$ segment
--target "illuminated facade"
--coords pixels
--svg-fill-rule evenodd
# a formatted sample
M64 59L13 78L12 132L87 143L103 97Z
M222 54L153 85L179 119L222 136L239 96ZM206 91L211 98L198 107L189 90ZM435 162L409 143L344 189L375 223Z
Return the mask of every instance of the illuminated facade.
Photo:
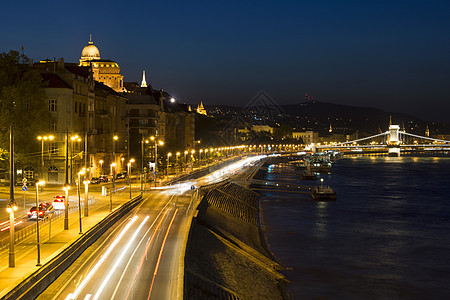
M207 112L203 105L202 100L201 102L198 106L196 110L198 114L207 115Z
M110 60L101 59L99 49L92 43L92 37L87 45L83 48L80 60L80 66L91 66L92 68L94 80L101 82L108 86L117 92L121 92L125 91L123 84L123 77L120 73L120 68L118 64L114 61Z

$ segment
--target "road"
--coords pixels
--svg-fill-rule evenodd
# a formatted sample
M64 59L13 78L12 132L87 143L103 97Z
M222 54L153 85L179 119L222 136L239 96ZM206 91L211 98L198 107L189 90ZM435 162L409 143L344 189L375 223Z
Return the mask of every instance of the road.
M235 174L251 161L242 160L239 162L196 180L167 187L156 188L146 195L140 205L124 217L112 227L87 250L56 280L37 299L176 299L181 291L179 263L181 252L185 244L185 239L188 233L188 222L192 216L191 187L215 183Z

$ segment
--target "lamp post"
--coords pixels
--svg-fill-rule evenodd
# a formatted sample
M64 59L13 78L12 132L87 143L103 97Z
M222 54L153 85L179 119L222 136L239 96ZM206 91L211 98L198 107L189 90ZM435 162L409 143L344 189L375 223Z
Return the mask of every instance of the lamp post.
M79 216L79 234L82 234L82 228L81 211L81 197L80 193L81 175L85 175L85 170L81 170L78 174L77 190L78 194Z
M170 158L172 155L172 154L170 151L167 155L167 175L169 175L169 168L170 162Z
M84 215L86 218L89 214L88 207L89 193L88 186L90 182L89 180L84 180L83 183L85 186L85 191L84 208Z
M158 158L158 153L157 148L158 150L158 143L161 146L165 145L164 144L164 142L160 140L158 142L157 137L158 136L151 136L150 139L155 142L155 183L156 185L157 171L158 161L157 156Z
M199 152L199 167L201 164L201 162L203 149L200 149ZM206 150L207 152L207 149Z
M141 169L140 184L141 188L140 189L142 195L144 189L143 188L144 170L144 139L142 134L141 136Z
M110 164L110 171L112 175L111 174L112 178L112 189L114 193L115 191L115 170L116 164L115 162Z
M43 186L45 183L45 181L41 181L37 183L36 184L36 226L37 246L37 262L36 266L41 266L40 261L40 242L39 237L40 239L39 232L39 190L39 186Z
M44 177L44 141L50 140L50 141L54 139L54 136L50 135L48 136L38 136L37 139L41 141L41 178L42 180L46 179Z
M114 163L116 162L116 158L115 147L115 143L118 139L118 137L119 136L115 135L113 137L113 155Z
M178 173L179 169L179 160L180 152L176 152L176 173Z
M185 168L186 170L187 161L186 154L187 156L188 152L186 149L184 152L184 162Z
M102 175L103 171L103 165L104 161L102 160L99 161L100 165L100 175Z
M9 265L10 269L15 267L15 263L14 238L14 212L17 211L18 207L13 199L8 204L6 209L10 216L10 237L9 258Z
M73 182L73 161L74 143L76 141L81 141L81 140L78 135L75 135L70 138L72 142L71 148L70 163L70 183L72 186Z
M71 186L67 185L63 187L63 189L65 192L65 196L64 203L65 209L64 226L64 230L68 230L69 228L69 219L68 221L69 209L68 200L70 187Z
M136 160L132 159L128 162L127 166L128 168L127 167L128 177L128 183L129 187L130 199L131 200L131 172L131 167L132 163L136 162L134 161Z

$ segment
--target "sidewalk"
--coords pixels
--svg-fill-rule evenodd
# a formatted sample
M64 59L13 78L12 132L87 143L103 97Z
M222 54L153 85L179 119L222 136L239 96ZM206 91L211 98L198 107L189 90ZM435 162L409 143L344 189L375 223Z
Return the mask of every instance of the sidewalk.
M15 244L15 268L9 268L9 249L0 252L0 297L2 297L26 278L38 269L36 265L37 261L37 256L36 233L27 238ZM48 224L40 225L40 235L41 244L40 249L41 265L43 265L71 244L80 236L78 210L71 212L69 216L69 230L64 230L64 216L51 223L51 237L49 240L49 231ZM83 233L86 232L109 214L110 196L101 196L101 192L93 192L92 194L95 198L95 203L89 207L89 217L82 217L82 227ZM129 200L129 189L124 189L113 194L113 210L122 204ZM133 185L132 197L138 196L138 185ZM84 210L82 208L82 216Z

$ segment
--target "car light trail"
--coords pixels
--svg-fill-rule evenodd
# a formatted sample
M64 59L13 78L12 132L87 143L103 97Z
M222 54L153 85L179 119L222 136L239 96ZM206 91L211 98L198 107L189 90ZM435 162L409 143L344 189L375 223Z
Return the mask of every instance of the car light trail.
M164 238L161 248L158 258L151 284L149 294L147 300L149 300L151 295L152 289L156 275L158 271L159 265L163 250L164 250L165 244L166 241L170 230L177 213L178 209L176 209L174 213L173 217L169 225Z
M151 236L151 237L147 243L146 249L145 250L143 254L137 270L134 275L129 288L126 296L125 299L128 299L136 278L138 274L139 274L144 261L146 258L148 250L152 244L152 242L163 222L167 213L170 211L166 210L164 214L160 219L160 220ZM146 233L146 235L150 229L151 231L151 229L157 220L156 218L155 220L151 226ZM112 300L114 297L118 287L116 287L116 290L113 295Z
M0 231L2 232L7 230L11 227L9 226L6 227L1 229ZM14 226L18 225L23 223L23 221L18 221L20 222L14 223Z
M75 299L79 296L80 293L95 273L100 267L107 258L118 243L132 225L136 220L139 216L134 216L111 245L105 253L84 279L74 292L75 293L70 293L66 298L66 300Z
M139 226L137 230L136 230L124 249L123 249L121 254L119 258L116 261L114 265L108 274L103 281L100 287L94 296L94 300L98 299L109 280L123 259L128 250L131 246L140 231L149 218L149 216L146 216Z
M2 226L10 222L8 219L7 221L5 221L1 223L0 222L0 226ZM16 219L15 217L14 220Z

